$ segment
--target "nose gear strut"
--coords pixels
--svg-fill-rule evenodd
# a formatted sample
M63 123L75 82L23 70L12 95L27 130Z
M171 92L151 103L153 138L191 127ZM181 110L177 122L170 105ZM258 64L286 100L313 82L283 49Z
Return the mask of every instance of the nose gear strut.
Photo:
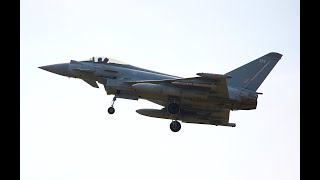
M114 104L115 100L116 102L116 97L115 95L112 101L111 105L112 106L108 108L108 112L109 114L113 114L115 111L114 106L113 108Z

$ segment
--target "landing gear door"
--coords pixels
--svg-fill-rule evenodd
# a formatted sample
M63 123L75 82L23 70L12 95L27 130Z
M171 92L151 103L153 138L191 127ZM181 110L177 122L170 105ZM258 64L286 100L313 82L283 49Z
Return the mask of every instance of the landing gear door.
M116 95L117 98L121 98L134 100L138 100L139 96L134 93L131 88L131 86L118 80L114 79L108 79L104 87L108 95L112 94Z

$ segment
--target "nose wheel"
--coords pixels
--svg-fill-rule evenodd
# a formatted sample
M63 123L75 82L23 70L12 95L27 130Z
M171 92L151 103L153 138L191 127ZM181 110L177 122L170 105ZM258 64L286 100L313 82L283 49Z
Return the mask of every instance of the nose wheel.
M180 122L179 122L175 120L173 120L170 124L170 128L173 132L177 132L181 129L181 125Z
M114 102L116 101L116 97L115 95L112 101L111 105L112 106L108 108L108 113L110 114L114 114L115 110L113 106L114 106Z
M115 111L116 110L112 107L110 107L109 106L108 111L109 114L113 114Z

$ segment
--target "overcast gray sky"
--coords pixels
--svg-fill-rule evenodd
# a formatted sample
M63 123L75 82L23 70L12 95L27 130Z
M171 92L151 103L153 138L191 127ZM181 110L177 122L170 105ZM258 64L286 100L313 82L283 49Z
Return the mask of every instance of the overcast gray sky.
M222 1L206 0L144 0L89 0L21 0L20 80L21 170L21 180L87 180L162 179L171 180L179 179L230 180L300 180L300 2L296 0L226 0ZM141 116L134 111L141 108L159 108L159 106L144 100L137 101L118 99L115 104L116 114L110 115L106 112L114 96L107 96L101 83L99 89L93 88L81 80L56 75L37 68L39 66L87 59L93 56L108 56L136 66L184 77L191 77L200 72L225 73L270 52L278 52L284 55L258 90L264 94L259 96L257 109L248 111L231 111L230 122L238 124L236 128L182 123L182 129L176 134L169 129L170 120Z

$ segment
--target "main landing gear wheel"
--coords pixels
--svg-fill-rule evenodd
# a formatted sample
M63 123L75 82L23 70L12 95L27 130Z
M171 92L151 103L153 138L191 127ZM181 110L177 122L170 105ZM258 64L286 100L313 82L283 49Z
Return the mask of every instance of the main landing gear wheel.
M112 107L110 107L109 106L108 111L109 114L113 114L115 111L116 110Z
M170 103L168 106L168 112L171 114L177 114L178 113L180 109L178 104L174 103Z
M180 122L179 122L175 120L173 120L170 124L170 128L173 132L177 132L181 129L181 125Z
M108 112L109 114L113 114L115 111L114 106L113 108L114 104L115 100L116 102L116 96L115 96L112 101L111 107L108 108Z

